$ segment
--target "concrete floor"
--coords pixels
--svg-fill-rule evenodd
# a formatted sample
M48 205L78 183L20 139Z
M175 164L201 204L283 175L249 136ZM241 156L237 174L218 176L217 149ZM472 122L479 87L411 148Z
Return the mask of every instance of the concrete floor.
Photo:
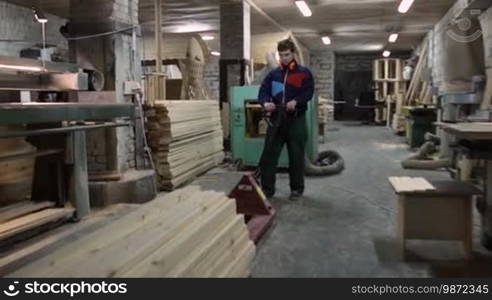
M345 160L346 168L342 174L331 177L307 178L305 195L302 200L295 202L289 201L288 175L284 173L278 174L277 192L272 202L278 213L274 225L258 245L252 276L257 277L477 277L492 276L492 254L481 247L479 241L479 216L475 218L474 261L464 262L461 244L453 242L408 242L409 261L403 263L397 255L395 239L396 225L396 198L386 178L397 175L420 176L430 179L450 179L448 172L441 171L402 170L399 162L411 154L402 137L398 137L389 129L382 127L361 126L357 123L336 123L334 128L327 132L326 144L320 144L320 151L328 149L339 151ZM208 189L230 191L242 174L229 168L216 168L194 182Z

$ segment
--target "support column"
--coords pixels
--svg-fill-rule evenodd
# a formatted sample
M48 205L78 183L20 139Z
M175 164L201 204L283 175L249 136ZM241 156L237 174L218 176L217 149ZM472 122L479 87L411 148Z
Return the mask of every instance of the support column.
M221 57L219 62L220 70L220 106L222 113L222 122L227 148L230 135L229 120L229 103L231 99L229 94L231 86L239 86L247 84L246 77L251 56L251 44L250 5L244 0L234 2L226 1L222 1L220 5L220 19Z

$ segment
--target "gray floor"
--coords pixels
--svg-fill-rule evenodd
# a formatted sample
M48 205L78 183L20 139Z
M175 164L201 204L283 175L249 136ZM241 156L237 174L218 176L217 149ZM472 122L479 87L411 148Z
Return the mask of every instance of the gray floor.
M327 132L326 144L320 144L320 151L330 149L339 151L345 159L346 169L338 176L307 179L305 197L297 202L289 201L288 175L284 173L278 175L277 193L272 202L278 213L274 225L258 246L252 277L259 277L475 277L492 276L492 254L481 248L479 241L479 220L477 215L475 230L475 259L468 263L462 260L462 249L459 243L449 242L413 242L408 245L410 262L402 262L397 256L395 243L396 197L390 187L387 178L396 175L423 176L429 179L450 179L448 173L441 171L403 170L400 166L400 161L410 155L402 137L395 136L390 129L382 127L361 126L356 123L336 123L335 128ZM210 189L229 191L241 177L241 173L229 168L218 168L197 179L195 183Z

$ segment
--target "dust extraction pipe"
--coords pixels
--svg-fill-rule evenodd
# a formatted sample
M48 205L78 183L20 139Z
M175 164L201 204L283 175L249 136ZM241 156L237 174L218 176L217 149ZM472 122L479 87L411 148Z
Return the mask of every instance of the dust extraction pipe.
M319 154L317 160L313 163L310 159L306 157L305 162L305 172L306 176L325 176L334 175L339 173L343 171L344 167L344 160L338 152L331 150L327 150L329 151L324 151Z

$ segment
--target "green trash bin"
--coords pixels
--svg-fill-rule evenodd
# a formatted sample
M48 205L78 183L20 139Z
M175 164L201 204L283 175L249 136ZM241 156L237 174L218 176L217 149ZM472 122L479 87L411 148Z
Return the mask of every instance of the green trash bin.
M435 134L436 128L435 123L437 119L437 112L435 108L425 108L417 107L409 110L409 115L407 118L407 142L411 148L416 148L421 146L425 141L425 133L430 132Z

